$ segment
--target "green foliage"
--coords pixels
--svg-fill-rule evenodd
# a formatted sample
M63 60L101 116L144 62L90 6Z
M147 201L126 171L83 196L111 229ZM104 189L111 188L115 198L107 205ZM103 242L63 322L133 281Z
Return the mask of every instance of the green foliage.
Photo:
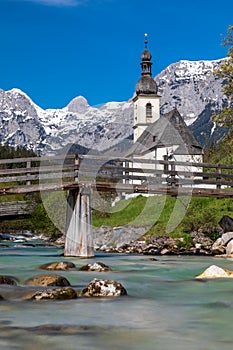
M37 233L43 233L48 235L52 240L60 237L65 230L66 216L66 203L62 199L63 193L59 192L53 192L48 194L44 199L43 197L43 202L40 202L36 207L35 211L34 211L30 220L33 231Z
M192 237L188 234L183 234L182 236L183 240L180 240L177 242L177 246L179 249L182 248L190 249L193 245L193 241Z
M229 134L223 138L219 144L213 143L209 148L205 150L204 158L204 162L214 164L225 164L232 165L233 163L233 129Z
M206 233L215 231L219 220L218 215L218 210L215 206L217 201L214 199L209 200L209 198L193 198L192 205L188 209L185 217L183 221L183 225L188 232L195 231L201 229Z
M4 233L10 233L28 231L33 231L32 228L30 221L28 218L21 217L21 218L16 219L12 220L2 219L0 221L0 231Z
M228 105L224 107L219 113L212 116L214 121L221 124L226 127L233 127L233 27L231 24L228 28L227 36L223 40L222 46L230 46L228 50L228 57L223 64L220 65L219 69L215 71L215 75L219 78L223 78L223 87L222 92L227 96L228 100Z
M60 203L57 192L53 194L49 194L42 204L40 194L31 194L27 195L23 194L13 195L8 195L0 196L0 202L20 201L25 200L29 200L30 202L35 204L35 209L30 217L23 217L9 220L5 219L0 221L0 230L3 232L9 232L29 230L36 233L42 233L47 234L52 239L54 239L61 235L61 231L57 227L50 218L47 212L47 210L54 213L55 217L55 222L59 222L59 224L64 226L63 214L67 211L60 207ZM35 157L36 155L34 152L23 147L19 147L15 148L8 146L0 146L0 159L11 159L18 158ZM8 165L2 165L1 168L10 168L13 166L10 164ZM18 168L19 164L16 165Z
M50 219L42 203L41 202L36 208L32 216L28 221L29 225L30 223L31 228L34 233L42 233L49 236L48 237L53 240L61 236L61 233L53 223Z
M36 155L33 151L29 150L24 147L19 147L19 146L16 148L6 145L4 146L0 145L0 159L9 159L20 158L31 157L35 157Z

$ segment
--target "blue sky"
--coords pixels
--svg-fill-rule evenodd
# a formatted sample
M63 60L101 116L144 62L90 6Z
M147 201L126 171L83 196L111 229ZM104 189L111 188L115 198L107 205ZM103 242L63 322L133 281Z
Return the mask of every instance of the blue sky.
M140 55L144 48L144 32L149 33L149 48L153 57L153 77L169 65L182 59L193 60L204 60L221 58L227 56L227 48L221 47L221 34L226 37L228 25L233 25L233 0L214 1L204 0L189 1L185 0L169 1L143 0L0 0L0 29L1 33L0 56L0 88L7 90L16 87L24 91L42 108L61 108L67 105L74 97L81 95L85 97L91 105L98 105L110 101L125 101L132 97L136 83L140 76Z

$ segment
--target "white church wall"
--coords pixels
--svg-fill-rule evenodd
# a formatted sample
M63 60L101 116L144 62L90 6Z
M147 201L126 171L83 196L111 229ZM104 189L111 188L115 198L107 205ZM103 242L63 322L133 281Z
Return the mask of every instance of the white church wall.
M134 136L134 143L137 140L149 124L153 123L160 118L160 97L158 96L139 96L141 97L135 99L134 102L134 123L135 127ZM151 104L151 116L149 117L146 116L146 108L147 104Z
M148 153L140 156L134 156L134 162L130 163L130 167L142 169L142 172L130 172L130 175L135 176L144 176L146 181L156 182L156 178L158 179L158 183L166 184L166 180L169 175L165 174L161 174L164 172L165 166L164 164L161 164L137 162L137 158L141 160L164 160L164 156L171 153L171 152L174 147L170 149L168 147L164 148L159 148ZM185 178L191 181L194 178L193 173L201 172L204 170L200 167L196 166L191 166L187 164L182 165L176 165L174 169L178 174L176 178L184 179ZM196 155L182 154L180 155L175 155L169 160L174 162L195 163L201 163L203 160L201 155ZM132 179L127 182L133 184L141 184L144 182L139 179ZM179 172L187 172L187 175L179 174ZM168 166L168 171L171 170L171 165ZM154 169L155 173L152 173ZM162 176L162 181L160 180ZM202 176L199 177L202 179ZM193 184L190 185L194 186Z

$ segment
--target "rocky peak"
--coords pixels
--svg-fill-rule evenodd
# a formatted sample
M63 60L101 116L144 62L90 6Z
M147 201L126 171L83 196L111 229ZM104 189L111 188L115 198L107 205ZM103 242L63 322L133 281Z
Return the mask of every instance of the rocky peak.
M86 112L87 112L88 108L90 107L87 100L82 96L79 96L75 98L67 105L67 111L69 112L82 114Z
M216 107L217 108L221 108L225 99L222 92L222 80L217 78L213 73L225 59L218 59L220 60L208 61L187 61L183 60L179 62L170 65L155 78L158 86L158 94L161 95L161 113L163 114L176 107L178 109L188 125L192 124L205 109L207 104L214 102Z

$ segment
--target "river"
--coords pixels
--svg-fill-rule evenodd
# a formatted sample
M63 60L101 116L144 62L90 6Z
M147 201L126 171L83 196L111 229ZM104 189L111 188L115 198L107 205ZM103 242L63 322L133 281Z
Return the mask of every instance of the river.
M233 316L233 280L225 279L202 281L195 279L204 269L213 264L233 270L233 261L225 259L206 257L196 257L172 256L154 257L134 255L118 255L97 253L94 259L65 258L61 256L63 250L59 248L38 246L34 247L15 247L13 243L8 247L0 246L0 274L18 277L18 286L0 285L0 293L6 300L0 301L0 349L9 350L103 350L107 349L116 350L220 350L233 350L233 334L232 330ZM100 261L111 267L114 271L101 273L77 271L61 271L60 274L66 277L74 288L82 289L94 278L112 279L121 282L129 295L115 298L79 298L67 301L22 301L21 297L27 287L22 285L26 279L35 275L44 273L37 268L42 264L63 260L72 261L78 268L92 261Z

